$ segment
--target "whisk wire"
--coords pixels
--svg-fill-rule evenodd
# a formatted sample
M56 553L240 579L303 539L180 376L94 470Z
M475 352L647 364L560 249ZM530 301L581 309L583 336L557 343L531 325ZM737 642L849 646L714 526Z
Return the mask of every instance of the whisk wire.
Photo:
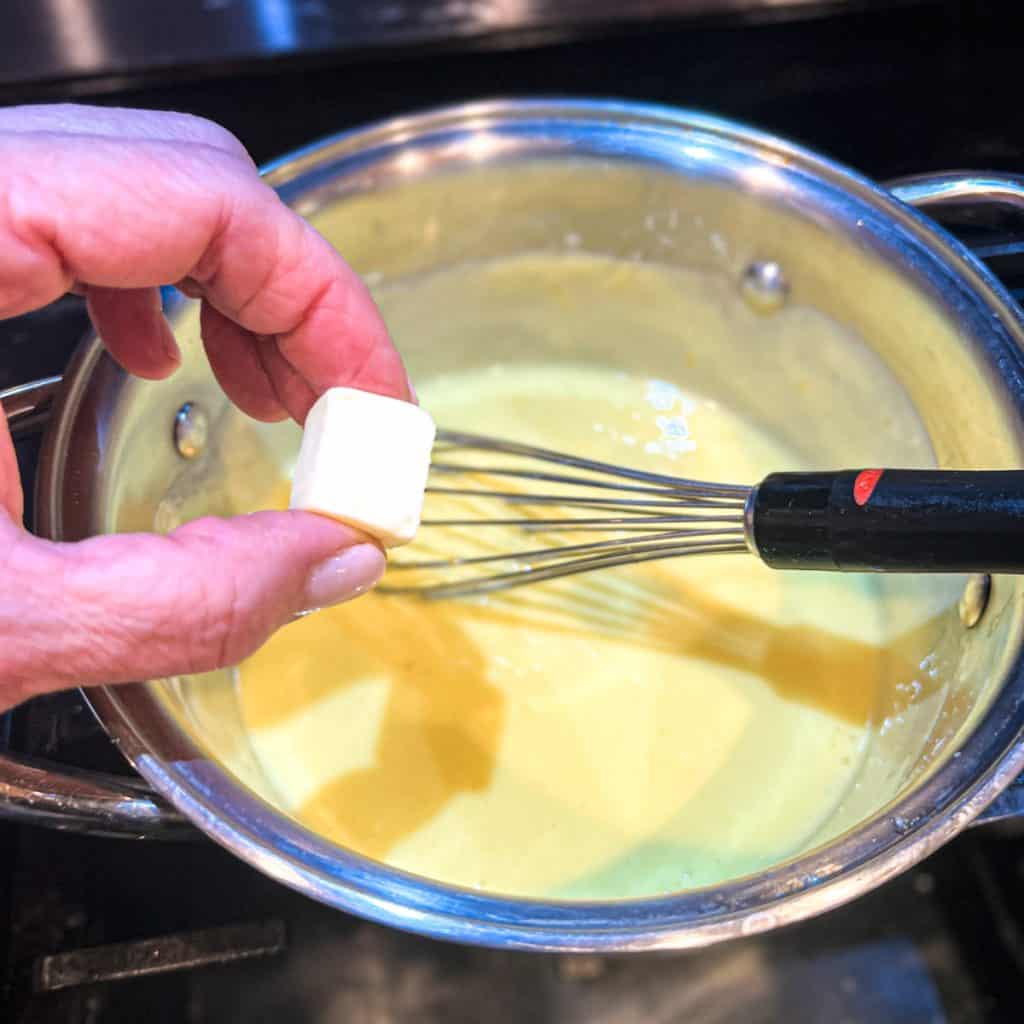
M543 561L570 555L577 555L611 549L621 553L661 550L667 540L677 542L690 539L706 538L723 539L731 537L739 544L743 539L743 530L724 530L690 531L684 533L677 531L660 532L635 540L624 541L618 538L601 541L555 547L539 548L475 556L417 560L401 562L391 567L400 570L420 570L475 565L498 562Z
M437 440L442 444L442 451L457 448L490 451L569 466L611 476L642 481L649 484L660 484L674 491L692 490L699 495L745 496L750 489L741 485L713 483L677 477L640 470L551 450L476 434L448 431L438 431Z
M380 588L386 593L416 593L424 597L435 599L472 596L571 575L630 564L690 555L744 553L749 550L745 544L724 540L720 542L686 542L646 551L621 551L613 555L576 559L563 564L535 569L530 567L470 580L407 587L388 585Z

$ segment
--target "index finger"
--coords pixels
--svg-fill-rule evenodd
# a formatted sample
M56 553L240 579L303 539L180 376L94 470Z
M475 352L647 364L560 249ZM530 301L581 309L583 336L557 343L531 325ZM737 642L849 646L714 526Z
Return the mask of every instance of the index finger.
M6 192L7 204L0 213L0 261L0 295L13 310L41 305L65 292L73 281L105 288L143 288L191 279L199 284L208 303L249 333L275 336L286 359L317 394L333 386L346 385L409 399L406 371L365 285L330 245L300 217L284 205L241 156L216 146L151 138L129 139L92 136L84 146L81 140L36 130L0 142L0 191Z

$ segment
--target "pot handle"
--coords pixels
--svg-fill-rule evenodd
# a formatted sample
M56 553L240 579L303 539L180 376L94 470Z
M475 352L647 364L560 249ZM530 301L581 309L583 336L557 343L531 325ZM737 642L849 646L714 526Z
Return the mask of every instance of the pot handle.
M907 177L888 183L889 190L900 200L922 211L959 237L1000 279L1018 301L1024 300L1024 176L997 172L965 171ZM975 825L1014 818L1024 818L1024 774L1015 780L973 820Z
M0 752L0 818L42 825L60 829L108 836L173 839L193 837L199 835L178 812L162 801L140 779L85 771L46 761L24 759ZM12 433L16 437L36 431L45 425L61 382L59 375L0 391L0 402Z
M96 772L89 772L41 760L32 760L0 753L0 818L69 831L115 837L133 838L186 839L198 836L194 828L172 808L161 801L137 777L123 777Z
M1024 175L997 172L963 171L905 177L888 183L888 188L900 200L922 211L956 235L979 257L1010 291L1017 302L1024 302Z
M62 380L61 376L52 376L0 391L0 404L6 416L8 426L13 436L17 437L41 429L47 422L53 402Z
M998 172L976 171L945 171L940 173L907 176L889 181L886 187L904 203L926 211L931 217L946 224L945 212L958 213L962 221L990 225L999 221L1009 210L1024 214L1024 175Z

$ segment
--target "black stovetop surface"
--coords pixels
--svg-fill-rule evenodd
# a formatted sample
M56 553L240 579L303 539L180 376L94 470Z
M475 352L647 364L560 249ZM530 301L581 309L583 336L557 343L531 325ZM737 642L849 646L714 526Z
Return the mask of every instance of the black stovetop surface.
M1024 833L1013 824L970 831L920 867L850 906L789 930L708 950L640 958L571 958L485 951L409 937L320 907L269 881L205 841L169 844L98 839L3 824L0 828L0 1019L15 1022L292 1022L541 1022L759 1024L768 1022L982 1024L1022 1019L1024 959ZM0 92L0 103L89 95L89 101L186 110L217 119L238 134L259 162L365 121L443 103L501 95L589 95L631 97L709 110L785 135L880 178L965 165L1024 172L1024 126L1019 113L1018 39L1007 27L1017 3L964 0L802 22L736 27L706 22L528 49L383 58L357 64L277 64L221 70L215 77L164 76L157 82L77 83ZM35 702L4 719L0 745L95 768L126 770L75 694ZM38 314L0 324L0 388L61 371L87 324L81 304L71 297ZM189 952L208 966L150 977L39 991L82 965L46 957L124 941L118 964L136 965ZM32 440L18 445L23 471L30 477L37 451ZM117 958L109 953L97 966L111 971ZM223 963L247 951L253 958Z

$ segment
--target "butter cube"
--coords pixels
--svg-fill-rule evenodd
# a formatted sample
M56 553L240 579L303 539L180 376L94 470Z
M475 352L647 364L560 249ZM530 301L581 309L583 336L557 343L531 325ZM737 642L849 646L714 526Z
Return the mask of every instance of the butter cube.
M293 476L290 507L328 516L366 532L388 548L411 542L419 526L436 427L430 415L416 404L340 386L326 391L312 406L305 424L302 443Z

